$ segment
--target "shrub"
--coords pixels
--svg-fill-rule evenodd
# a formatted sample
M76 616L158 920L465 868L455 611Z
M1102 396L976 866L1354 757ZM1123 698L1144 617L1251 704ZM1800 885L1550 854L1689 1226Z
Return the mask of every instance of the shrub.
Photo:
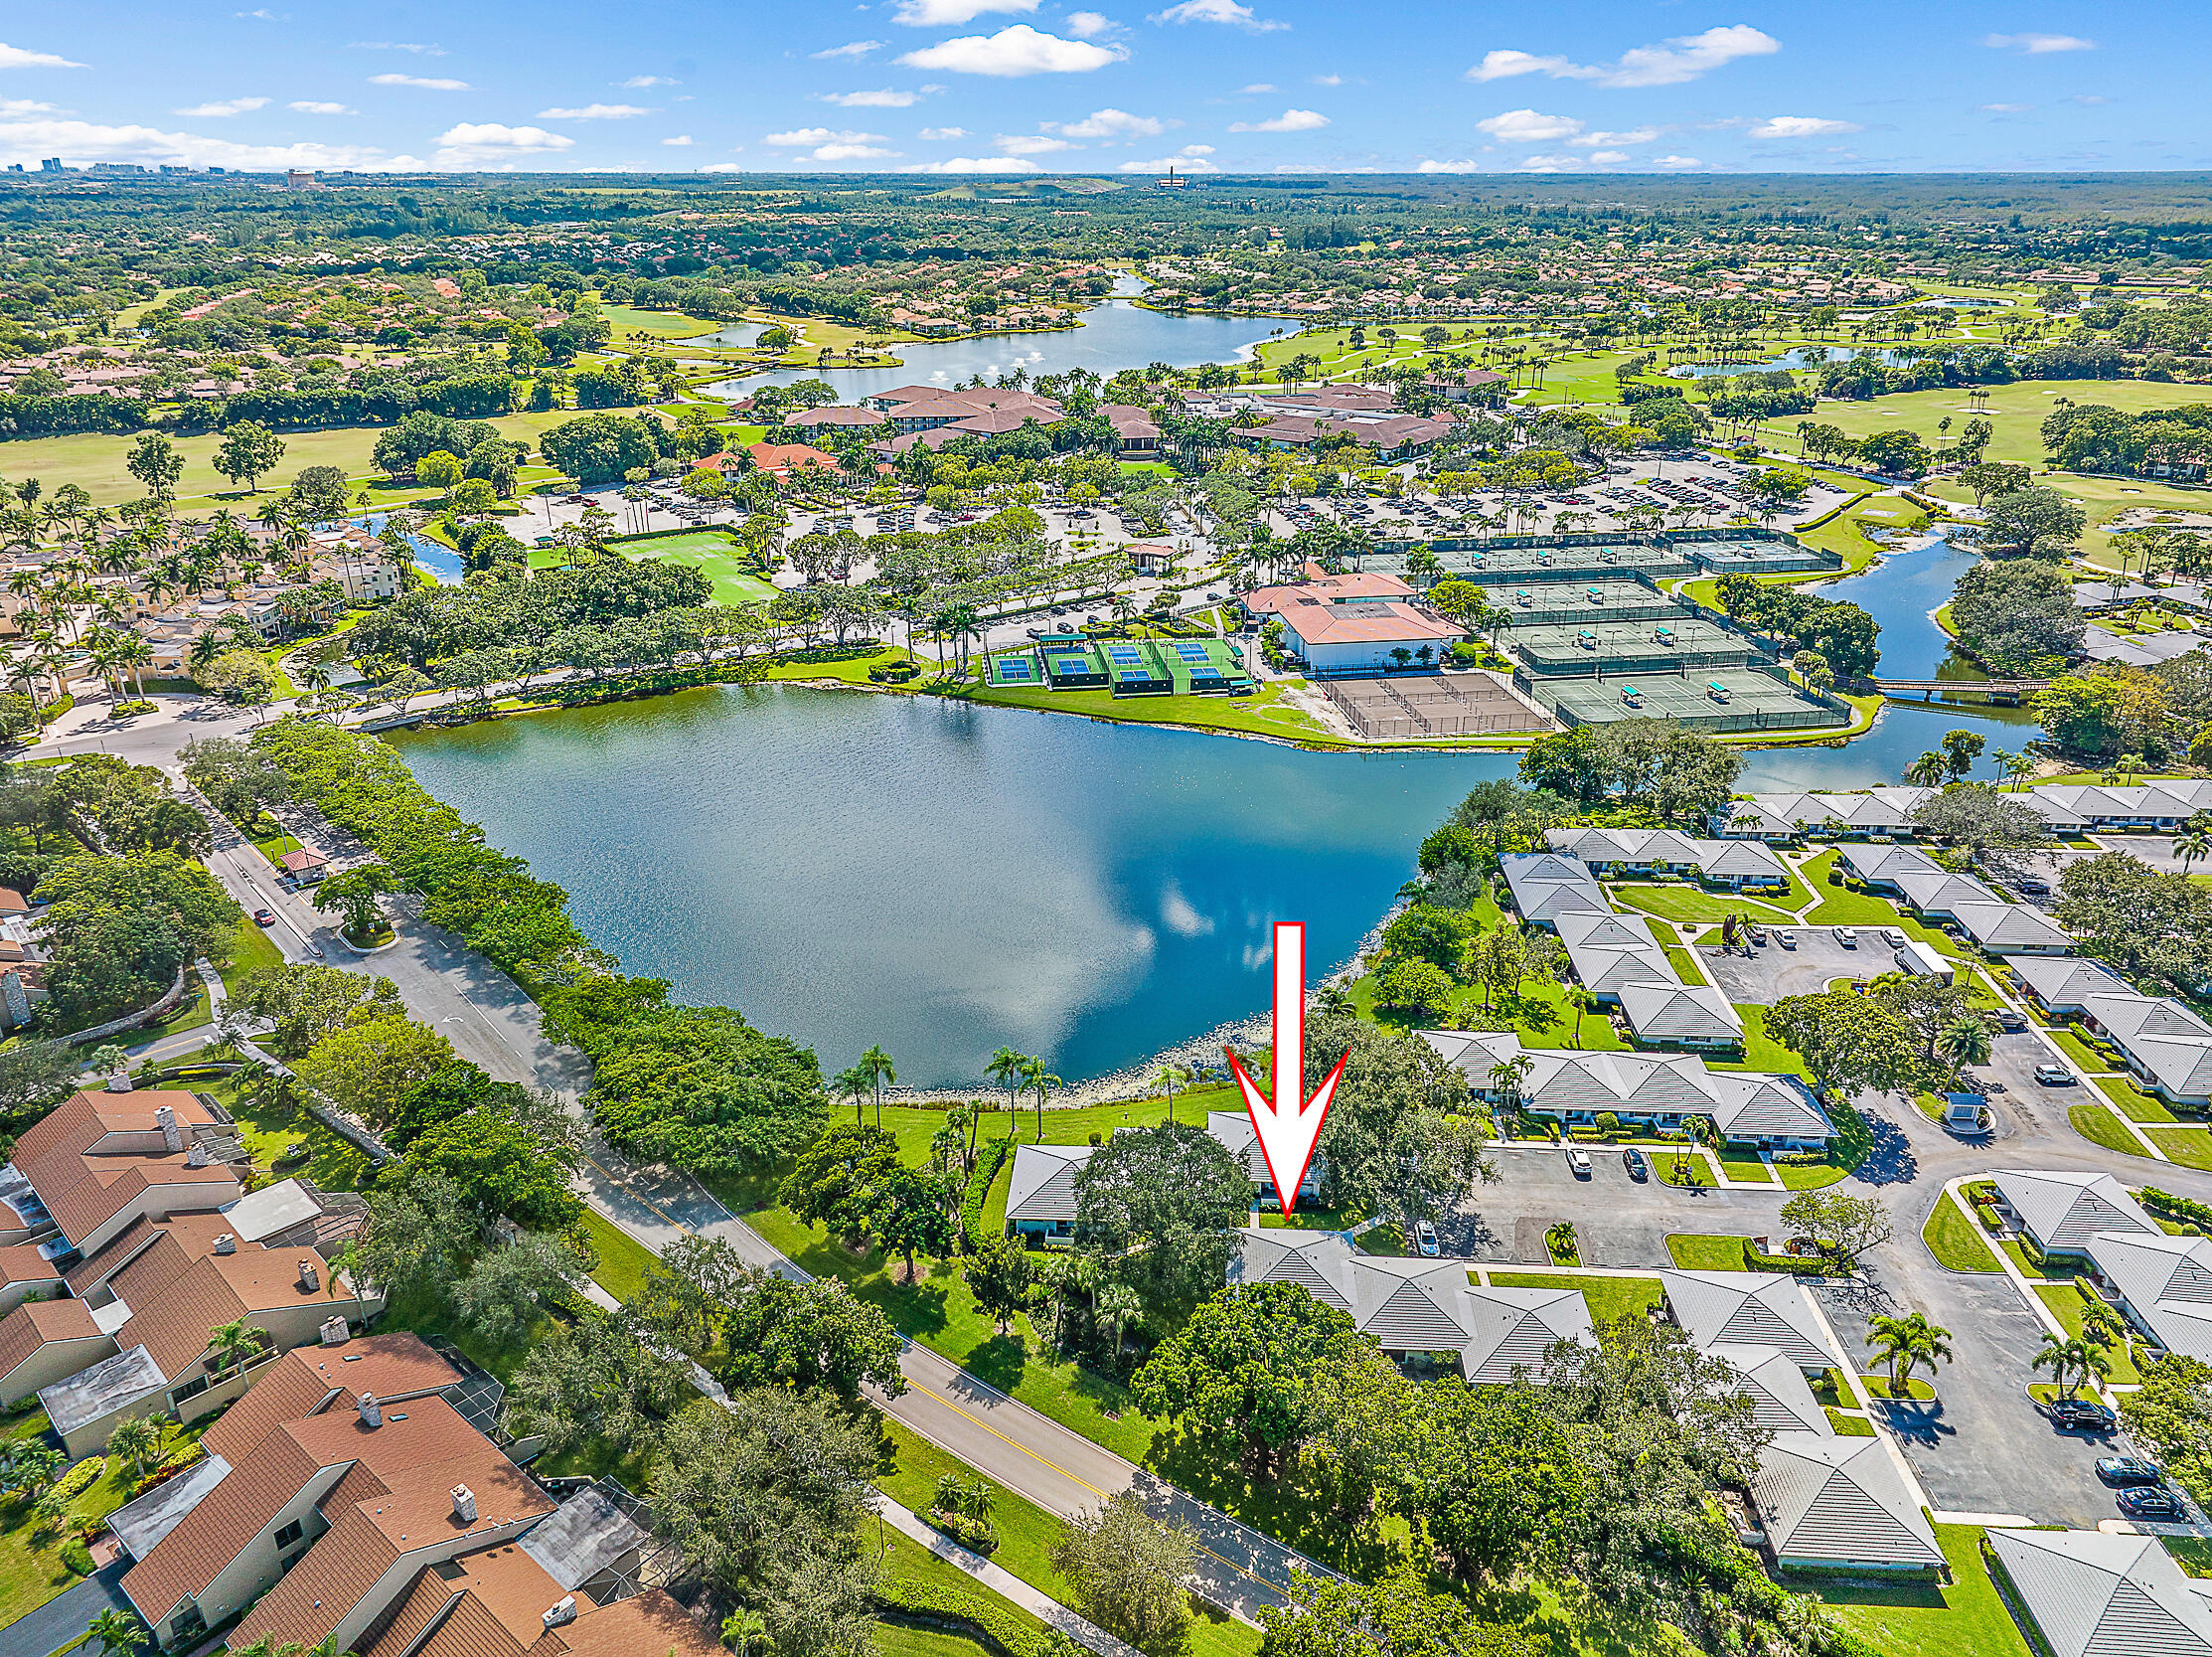
M927 1518L934 1527L974 1553L989 1555L999 1547L999 1537L995 1527L990 1521L958 1512L932 1509Z
M64 1544L60 1550L60 1560L68 1570L79 1576L89 1576L94 1569L87 1545L82 1541L74 1538Z
M91 1455L78 1462L53 1487L56 1494L66 1498L74 1496L90 1486L105 1470L105 1457L100 1455Z
M1595 1119L1594 1125L1601 1135L1608 1137L1617 1136L1621 1129L1621 1121L1616 1113L1609 1111L1599 1112Z

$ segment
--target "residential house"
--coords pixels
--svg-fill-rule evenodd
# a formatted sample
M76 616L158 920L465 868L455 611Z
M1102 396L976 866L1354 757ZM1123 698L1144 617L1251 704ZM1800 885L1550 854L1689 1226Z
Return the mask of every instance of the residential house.
M2165 1235L2123 1185L2109 1174L2010 1169L1994 1171L1990 1177L2004 1206L2016 1220L2020 1229L2045 1254L2086 1255L2093 1240L2101 1234Z
M2128 1069L2144 1087L2170 1102L2200 1111L2212 1106L2212 1026L2174 998L2091 990L2085 996L2084 1027L2108 1039L2122 1055Z
M1887 1441L1879 1436L1837 1436L1783 1430L1763 1450L1750 1493L1778 1569L1891 1574L1934 1574L1945 1567L1945 1558L1925 1513L1893 1462Z
M19 1180L8 1188L29 1197L53 1228L47 1243L57 1255L93 1253L138 1220L219 1207L241 1196L239 1170L246 1157L235 1123L222 1107L187 1090L79 1091L21 1135L11 1165Z
M1802 1369L1789 1355L1775 1347L1718 1343L1706 1348L1704 1355L1727 1362L1735 1372L1735 1382L1727 1391L1740 1392L1752 1402L1754 1426L1776 1432L1805 1432L1819 1436L1834 1436L1834 1429L1823 1408L1815 1397Z
M1553 853L1514 853L1501 856L1499 860L1516 911L1527 924L1557 930L1559 916L1570 913L1614 913L1600 886L1582 860Z
M2132 986L2101 964L2087 959L2030 956L2007 962L2008 968L2034 1007L2055 1019L2086 1018L2089 1014L2089 998L2093 995L2125 995L2133 993Z
M1759 1347L1779 1350L1811 1377L1838 1364L1825 1325L1801 1282L1788 1274L1698 1270L1670 1270L1659 1274L1673 1318L1701 1352L1717 1347Z
M2033 1621L2049 1657L2212 1657L2212 1584L2187 1575L2158 1535L2063 1530L1990 1529L1986 1536L2009 1595Z
M2161 1349L2212 1363L2212 1239L2142 1233L2131 1229L2099 1233L2090 1238L2085 1248L2100 1280L2138 1329Z
M1209 1135L1224 1146L1239 1160L1253 1179L1259 1205L1280 1208L1280 1198L1266 1156L1248 1112L1208 1111L1206 1127ZM1301 1202L1320 1202L1321 1158L1312 1158L1298 1186L1297 1199Z

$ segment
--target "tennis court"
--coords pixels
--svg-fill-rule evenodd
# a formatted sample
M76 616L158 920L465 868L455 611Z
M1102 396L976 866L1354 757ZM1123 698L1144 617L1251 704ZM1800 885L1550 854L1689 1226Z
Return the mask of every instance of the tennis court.
M1639 673L1569 681L1537 678L1533 683L1534 695L1551 706L1563 725L1600 724L1626 719L1657 719L1706 733L1800 729L1847 725L1851 719L1846 707L1826 708L1787 682L1751 668L1724 667L1676 674Z
M1030 687L1038 685L1040 680L1035 664L1027 654L1003 654L989 657L989 681L992 685Z
M1552 723L1486 672L1467 672L1391 678L1319 680L1319 687L1356 732L1369 740L1477 736L1549 730Z

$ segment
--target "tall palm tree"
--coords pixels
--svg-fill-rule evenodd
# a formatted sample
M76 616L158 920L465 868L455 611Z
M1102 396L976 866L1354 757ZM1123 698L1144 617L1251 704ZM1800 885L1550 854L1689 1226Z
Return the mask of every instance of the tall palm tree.
M1173 1064L1162 1064L1156 1071L1153 1077L1154 1083L1163 1087L1166 1094L1168 1109L1168 1120L1172 1123L1174 1119L1174 1091L1177 1084L1189 1080L1190 1073L1184 1068Z
M1568 986L1565 993L1566 1000L1574 1013L1574 1046L1579 1050L1581 1043L1581 1031L1585 1017L1595 1004L1595 995L1587 986L1577 983Z
M2056 1334L2045 1334L2042 1346L2030 1361L2033 1370L2049 1369L2064 1398L2074 1398L2093 1377L2101 1379L2110 1373L2113 1361L2105 1351L2077 1336L2067 1337Z
M894 1061L878 1046L872 1046L861 1056L858 1068L869 1079L874 1093L875 1125L880 1129L882 1092L885 1082L896 1082Z
M214 1327L210 1332L208 1346L220 1370L233 1370L239 1368L261 1353L266 1337L260 1329L241 1319Z
M1533 1071L1533 1062L1525 1053L1508 1060L1503 1060L1490 1068L1486 1077L1500 1096L1501 1104L1508 1109L1517 1107L1521 1086Z
M1025 1079L1027 1085L1035 1090L1037 1115L1037 1143L1042 1144L1043 1114L1047 1093L1064 1085L1063 1079L1047 1070L1042 1059L1031 1058L1025 1067Z
M1939 787L1949 773L1949 762L1947 756L1936 750L1928 750L1904 769L1903 780L1909 785L1925 787Z
M1936 1055L1956 1067L1987 1063L1993 1048L1993 1036L1985 1018L1977 1012L1968 1011L1960 1014L1937 1034L1934 1044Z
M2171 839L2171 852L2180 859L2184 876L2194 862L2212 856L2212 812L2199 812L2192 815L2176 830Z
M1891 1397L1903 1396L1914 1368L1925 1366L1933 1376L1938 1362L1951 1362L1950 1331L1930 1321L1924 1313L1916 1312L1906 1316L1875 1314L1868 1319L1869 1339L1889 1372Z
M107 1448L109 1453L128 1463L137 1476L144 1477L158 1461L163 1449L164 1433L161 1419L153 1416L138 1416L120 1423L111 1434Z
M1009 1047L1003 1046L993 1055L985 1073L1007 1089L1009 1100L1009 1138L1013 1135L1017 1093L1027 1075L1028 1066L1034 1062L1030 1056L1022 1055Z
M109 1607L91 1619L86 1638L99 1642L101 1657L124 1657L141 1649L146 1638L142 1623L131 1612Z

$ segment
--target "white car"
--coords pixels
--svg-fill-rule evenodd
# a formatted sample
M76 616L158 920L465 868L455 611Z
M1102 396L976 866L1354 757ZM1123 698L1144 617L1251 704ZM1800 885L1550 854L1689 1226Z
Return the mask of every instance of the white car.
M1570 1169L1576 1178L1584 1179L1592 1176L1592 1163L1587 1153L1578 1147L1570 1147L1567 1152L1567 1159Z
M1832 928L1832 935L1839 945L1847 949L1855 949L1858 945L1856 932L1852 927L1838 925Z
M1440 1253L1440 1244L1433 1225L1426 1221L1419 1221L1416 1227L1416 1242L1419 1254L1425 1257L1437 1257Z
M1899 928L1884 928L1879 932L1883 942L1893 948L1902 948L1907 940L1906 934Z

